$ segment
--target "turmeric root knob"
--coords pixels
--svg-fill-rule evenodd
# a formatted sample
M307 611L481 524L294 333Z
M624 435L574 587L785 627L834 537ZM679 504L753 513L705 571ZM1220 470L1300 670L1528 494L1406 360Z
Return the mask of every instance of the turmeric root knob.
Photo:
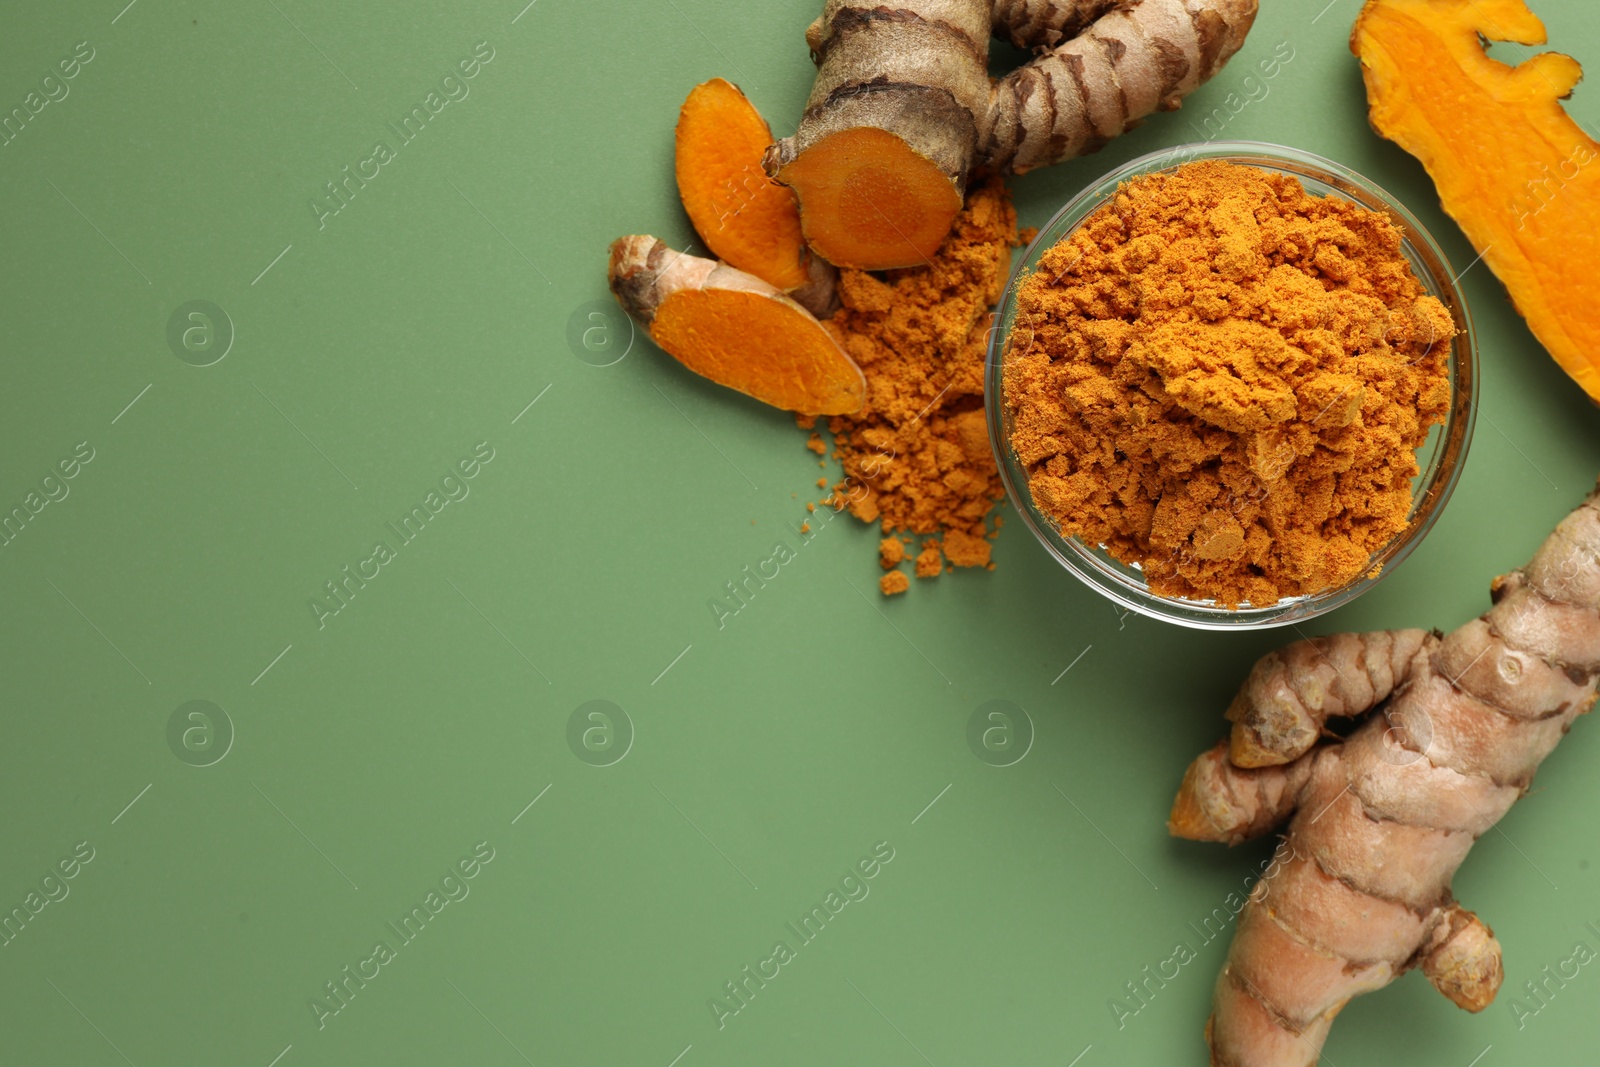
M810 312L766 281L722 263L677 252L655 238L646 236L621 237L611 247L609 281L617 300L657 344L693 372L777 407L806 414L845 414L860 410L865 398L865 382L860 370Z
M1446 923L1441 925L1433 947L1423 959L1422 966L1425 975L1436 988L1461 1008L1474 1013L1482 1011L1494 1000L1504 976L1500 946L1492 931L1471 912L1455 907Z

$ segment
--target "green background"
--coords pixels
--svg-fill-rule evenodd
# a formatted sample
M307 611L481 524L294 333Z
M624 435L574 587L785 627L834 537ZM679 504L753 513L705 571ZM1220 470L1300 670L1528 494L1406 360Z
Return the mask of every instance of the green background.
M1230 850L1169 840L1162 821L1185 764L1220 736L1225 703L1253 660L1294 633L1196 634L1120 613L1058 568L1015 522L998 538L994 573L956 573L880 603L873 531L845 519L826 526L721 630L707 602L798 528L820 472L791 418L702 382L585 305L605 299L605 245L623 232L693 240L670 179L671 124L687 89L717 74L739 82L782 135L791 132L812 75L802 38L816 1L342 3L101 1L11 8L0 44L0 107L9 112L83 39L95 56L0 154L5 387L0 392L0 505L9 512L82 441L95 456L0 554L2 913L19 905L81 840L95 857L0 953L0 1064L640 1064L1196 1064L1222 942L1211 944L1120 1028L1109 1004L1259 869L1266 845ZM1507 989L1482 1017L1462 1014L1414 975L1347 1008L1326 1051L1333 1064L1591 1063L1600 971L1587 967L1520 1029L1510 1003L1523 982L1600 938L1600 872L1594 868L1600 727L1581 721L1523 802L1476 848L1456 887L1506 944ZM1425 545L1375 591L1306 632L1409 625L1450 627L1482 610L1490 577L1520 563L1600 471L1596 410L1541 351L1481 263L1464 276L1482 346L1481 418L1457 494ZM1347 36L1357 0L1269 0L1239 58L1187 104L1100 152L1013 183L1024 224L1040 225L1075 190L1130 157L1180 141L1282 41L1295 54L1224 135L1283 142L1339 159L1398 194L1435 232L1458 269L1475 258L1414 160L1370 132ZM723 1029L709 1006L879 841L895 859ZM494 461L324 627L308 605L482 441ZM483 840L495 859L321 1029L311 1002ZM992 699L1025 707L1036 734L1020 763L991 767L968 750L968 717ZM631 721L631 748L610 767L586 764L567 743L569 718L589 700L614 701ZM167 321L193 299L220 305L236 332L225 359L199 368L173 354ZM388 130L481 40L494 56L411 144ZM382 139L396 156L321 229L309 202ZM1579 0L1538 0L1557 47L1600 64L1594 17ZM191 699L220 705L235 736L217 763L225 724L169 746L168 720ZM1600 94L1580 86L1571 112L1600 122Z

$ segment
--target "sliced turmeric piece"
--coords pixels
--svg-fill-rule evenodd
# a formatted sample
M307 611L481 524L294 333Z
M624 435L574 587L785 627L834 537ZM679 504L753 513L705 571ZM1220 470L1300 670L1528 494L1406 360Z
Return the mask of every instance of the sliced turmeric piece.
M924 265L930 262L962 206L962 191L940 167L896 135L869 125L828 134L778 170L779 177L799 194L805 206L804 231L806 239L830 262L870 269Z
M1600 400L1600 276L1575 266L1600 260L1600 167L1588 166L1600 157L1600 146L1580 129L1560 104L1581 78L1581 66L1567 55L1544 52L1513 68L1486 55L1480 38L1539 46L1547 42L1544 26L1521 0L1368 0L1355 24L1350 46L1362 63L1373 128L1421 160L1438 189L1442 204L1503 283L1537 339L1593 399Z
M762 279L720 262L676 252L653 236L626 236L611 245L609 281L620 304L664 350L693 372L771 405L809 415L834 415L856 412L863 406L866 386L861 371L816 318L792 298Z
M762 168L762 157L773 139L768 124L736 85L717 77L693 88L680 110L675 139L675 169L679 193L691 221L708 248L719 258L784 290L798 289L809 281L806 250L794 193L770 179Z

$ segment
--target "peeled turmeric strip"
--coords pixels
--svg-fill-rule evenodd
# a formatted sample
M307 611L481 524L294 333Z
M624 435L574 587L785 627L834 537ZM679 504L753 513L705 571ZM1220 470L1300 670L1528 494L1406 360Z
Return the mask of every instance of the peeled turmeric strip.
M626 236L611 245L609 282L620 304L664 350L693 372L771 405L809 415L844 415L861 409L866 394L862 372L815 317L793 299L765 281L723 263L677 252L652 236Z
M766 171L798 194L804 234L811 247L834 264L868 270L924 265L932 258L960 210L990 100L987 61L991 27L991 0L898 0L893 7L867 2L830 0L806 36L820 69L796 134L773 145L765 159Z
M1600 146L1580 129L1560 104L1581 78L1581 67L1569 56L1545 52L1513 68L1487 55L1479 37L1536 46L1546 43L1545 27L1521 0L1368 0L1354 26L1350 46L1362 63L1373 128L1421 160L1438 189L1443 206L1503 283L1537 339L1593 399L1600 400L1600 281L1592 270L1574 268L1600 259L1600 166Z
M675 134L675 169L679 193L690 220L710 251L731 265L786 291L801 288L811 280L794 192L772 181L762 169L762 157L773 139L768 124L736 85L717 77L693 88L682 106Z

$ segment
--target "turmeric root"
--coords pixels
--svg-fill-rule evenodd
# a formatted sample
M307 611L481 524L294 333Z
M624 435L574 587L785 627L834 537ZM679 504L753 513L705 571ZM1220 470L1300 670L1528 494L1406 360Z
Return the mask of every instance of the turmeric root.
M1027 49L1050 50L1082 33L1098 18L1117 4L1118 0L994 0L993 13L995 35L1003 37L1018 48Z
M874 269L920 265L931 259L959 212L987 113L990 91L987 67L991 0L899 0L893 9L851 0L830 0L806 36L820 69L796 135L772 146L766 157L766 172L797 192L807 242L825 258L841 266Z
M1376 990L1415 966L1455 1004L1479 1012L1493 1000L1503 978L1499 944L1488 927L1452 899L1451 878L1473 844L1527 791L1538 766L1595 698L1600 665L1600 497L1599 487L1551 533L1528 565L1492 583L1493 608L1447 636L1413 629L1299 641L1260 660L1228 711L1233 737L1197 759L1186 772L1168 826L1174 836L1232 844L1289 825L1272 877L1262 879L1251 894L1217 984L1207 1037L1215 1067L1302 1067L1316 1063L1333 1018L1351 997ZM1366 717L1343 742L1322 729L1329 716Z
M1257 0L899 0L893 9L859 0L830 0L806 36L820 69L796 135L774 144L765 157L766 172L796 190L804 234L811 247L835 264L870 270L926 264L937 249L961 207L969 174L976 170L1020 173L1093 150L1159 108L1169 110L1225 63L1242 43L1255 14ZM1016 43L1052 49L991 86L986 72L989 40L997 26Z
M1157 110L1174 111L1184 97L1217 73L1243 43L1256 15L1257 0L1161 0L1108 4L1087 0L1027 0L1009 5L1032 18L1046 41L1076 30L1074 13L1091 14L1107 8L1085 30L997 82L980 154L987 167L1018 174L1095 151Z
M623 236L611 245L609 281L617 300L660 346L691 371L769 404L808 415L848 414L862 408L866 384L858 367L810 312L768 282L722 263L677 252L651 236Z
M793 191L772 181L762 169L762 158L773 137L767 123L736 85L717 77L693 88L682 106L675 134L675 172L681 199L695 229L712 253L732 266L749 273L794 296L800 303L819 315L830 311L838 271L806 249Z
M1600 146L1583 132L1560 105L1581 77L1581 67L1568 56L1545 52L1513 68L1486 55L1480 37L1537 46L1546 42L1545 28L1521 0L1368 0L1355 24L1350 45L1361 61L1374 129L1420 159L1437 186L1442 204L1503 283L1535 336L1591 397L1600 401L1600 286L1593 272L1571 267L1600 257L1600 169L1588 165L1600 157Z

